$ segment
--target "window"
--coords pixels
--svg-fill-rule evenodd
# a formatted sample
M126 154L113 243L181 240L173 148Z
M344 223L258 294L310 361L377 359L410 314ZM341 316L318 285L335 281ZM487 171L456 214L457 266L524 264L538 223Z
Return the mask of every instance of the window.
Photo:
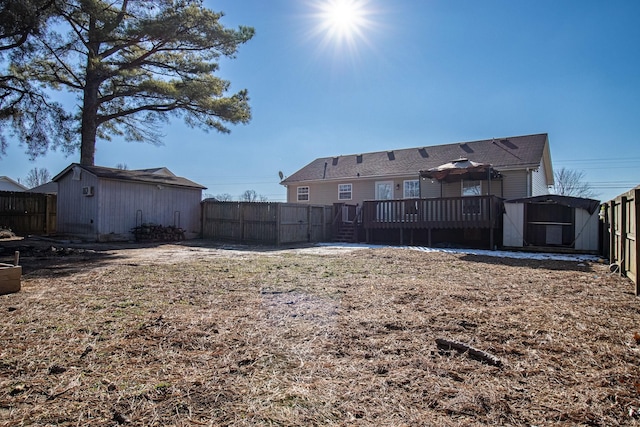
M419 180L405 180L404 185L403 198L407 199L414 198L419 198L420 196Z
M473 196L481 196L481 181L475 180L462 180L462 197ZM477 215L481 213L480 199L475 198L467 200L463 200L463 214L468 215Z
M351 200L352 198L352 184L339 184L338 187L338 199L341 200Z
M481 181L475 180L462 180L462 196L477 196L481 195Z
M309 188L308 186L306 187L297 187L297 201L308 201L309 199Z

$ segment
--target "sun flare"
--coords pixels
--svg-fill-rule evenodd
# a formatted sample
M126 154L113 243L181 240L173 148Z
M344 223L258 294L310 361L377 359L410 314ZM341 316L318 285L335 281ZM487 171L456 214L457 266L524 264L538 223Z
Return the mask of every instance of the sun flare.
M333 32L339 36L346 36L355 32L360 32L364 24L364 12L362 5L352 0L333 0L325 4L321 15L324 25L328 31Z
M314 15L317 23L314 29L315 34L321 36L325 45L333 44L336 47L346 47L350 49L354 49L358 42L366 42L366 30L370 29L373 25L371 18L373 12L369 4L369 0L316 0L313 4L315 11Z

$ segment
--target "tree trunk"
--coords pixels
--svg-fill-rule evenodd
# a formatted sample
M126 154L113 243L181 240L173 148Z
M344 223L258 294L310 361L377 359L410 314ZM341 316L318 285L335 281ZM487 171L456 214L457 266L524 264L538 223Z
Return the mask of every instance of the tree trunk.
M92 18L89 25L88 38L88 46L85 83L83 98L83 104L81 124L80 165L94 166L95 160L95 146L96 142L97 126L99 87L101 83L98 67L100 61L98 53L101 43L93 41L97 38L97 31L94 20Z
M95 148L97 128L97 109L98 85L87 84L84 89L84 98L82 114L81 127L80 163L82 165L93 166L95 161ZM87 74L87 80L89 78Z

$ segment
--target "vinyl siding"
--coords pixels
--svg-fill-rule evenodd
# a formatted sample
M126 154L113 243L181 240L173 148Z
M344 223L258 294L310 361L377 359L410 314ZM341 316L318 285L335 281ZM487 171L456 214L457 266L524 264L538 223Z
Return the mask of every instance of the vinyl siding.
M435 180L422 179L420 182L421 187L420 189L422 198L439 198L441 194L441 186L439 182Z
M513 199L527 197L529 196L527 189L527 170L511 170L503 172L503 195L502 197L508 200Z
M414 175L400 178L391 178L365 179L355 178L351 180L290 184L287 188L287 202L296 203L330 205L334 203L345 202L351 204L361 203L365 200L375 200L375 182L382 181L394 181L394 199L403 199L403 184L405 180L417 179ZM536 185L536 191L545 191L539 194L548 194L544 169L542 166L535 174L531 176L532 182L528 182L526 169L503 171L503 180L496 180L491 182L491 194L506 199L522 198L531 196L532 185ZM462 196L462 186L461 182L445 183L441 184L437 181L422 179L420 183L420 193L422 198L457 197ZM352 184L352 201L338 200L338 184ZM309 200L297 202L297 188L309 186ZM482 180L482 194L486 195L488 191L488 181Z
M113 180L101 180L100 185L100 204L99 229L100 235L129 235L131 229L143 223L151 223L166 226L177 226L182 228L191 235L200 233L200 210L201 190L197 189Z
M96 238L98 229L97 224L98 198L99 194L98 181L95 176L83 170L80 175L80 180L72 180L73 174L72 170L59 180L58 185L57 208L57 232L63 234L76 235L91 239ZM94 196L89 197L83 196L82 191L83 187L94 187Z
M351 180L332 181L317 183L308 183L292 184L287 187L287 203L295 203L319 205L331 205L335 203L360 204L366 200L375 200L375 183L381 181L393 181L394 185L394 199L403 199L403 186L405 180L412 180L418 179L416 175L391 179L379 178L381 179L365 179L355 178ZM338 200L338 188L339 184L352 184L352 200ZM297 201L297 187L309 187L309 201Z
M542 195L549 194L549 187L547 182L545 161L543 161L538 169L532 172L532 196L537 196Z
M76 236L93 240L122 240L131 238L131 229L142 223L153 223L165 226L175 225L185 229L187 237L197 237L201 231L200 212L201 189L167 186L126 181L100 179L83 169L79 180L72 180L73 170L58 180L59 187L57 201L57 233ZM90 197L82 196L82 187L94 186L94 195Z

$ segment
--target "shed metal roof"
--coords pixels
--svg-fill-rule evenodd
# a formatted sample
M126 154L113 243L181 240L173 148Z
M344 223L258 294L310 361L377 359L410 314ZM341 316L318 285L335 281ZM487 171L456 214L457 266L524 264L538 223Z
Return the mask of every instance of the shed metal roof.
M90 166L73 163L66 168L51 180L57 182L66 174L76 167L78 167L100 178L106 179L128 181L185 187L193 188L206 189L206 187L182 177L176 176L165 167L139 170L126 170L96 166Z

